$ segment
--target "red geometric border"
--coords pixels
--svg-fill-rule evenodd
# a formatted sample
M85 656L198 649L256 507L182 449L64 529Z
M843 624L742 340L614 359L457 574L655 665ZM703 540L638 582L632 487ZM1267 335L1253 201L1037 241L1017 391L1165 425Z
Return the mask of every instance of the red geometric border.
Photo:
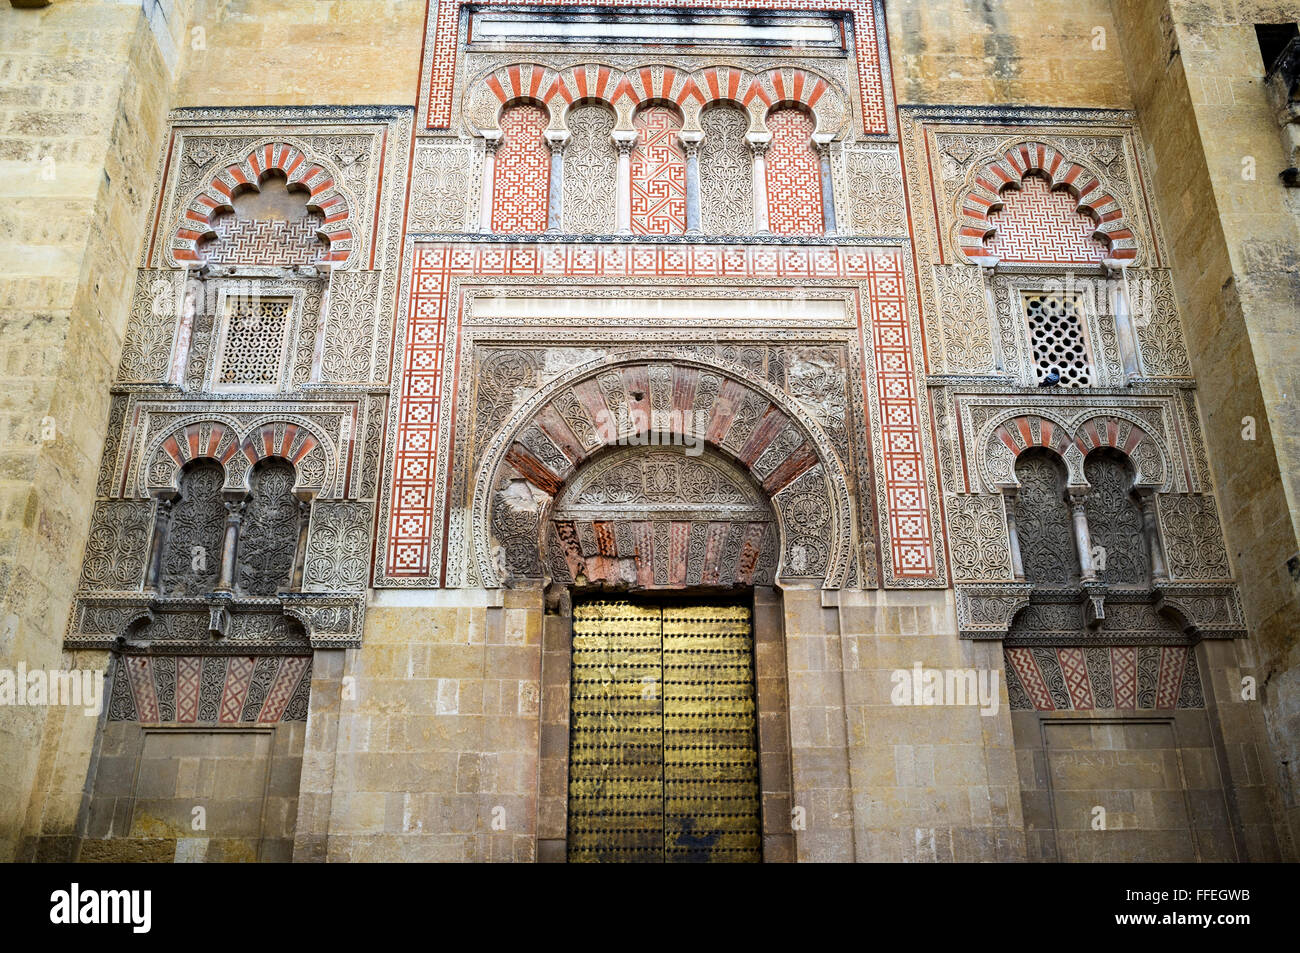
M882 447L879 476L887 492L892 562L895 577L921 578L935 575L936 562L922 449L917 384L907 310L904 257L894 249L811 246L767 246L430 243L415 245L394 440L395 454L384 574L395 579L425 577L431 570L430 550L437 521L434 509L437 440L442 402L443 361L450 310L449 289L452 278L515 276L558 277L763 279L793 283L815 279L847 279L866 284L868 315L858 314L860 339L870 324L875 362L874 395L879 406Z
M644 8L693 10L776 10L807 13L844 12L850 14L854 26L856 61L862 110L863 131L867 134L888 132L880 51L878 46L873 0L716 0L706 5L689 4L678 0L642 0L636 6ZM429 97L426 106L426 128L445 129L451 125L453 97L459 39L458 35L461 9L467 0L430 0L430 4L437 3L431 50ZM529 6L558 7L584 6L583 0L530 0ZM474 0L474 7L519 5L520 0Z

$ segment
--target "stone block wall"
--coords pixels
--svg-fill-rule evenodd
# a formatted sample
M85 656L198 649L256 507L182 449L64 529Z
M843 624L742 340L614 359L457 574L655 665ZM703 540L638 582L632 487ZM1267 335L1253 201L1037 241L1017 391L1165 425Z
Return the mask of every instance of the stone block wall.
M112 381L125 328L134 258L142 237L149 192L171 96L172 73L160 50L160 38L137 5L90 0L59 3L37 10L0 6L0 96L4 106L0 193L6 211L0 221L0 353L5 386L0 403L0 667L65 668L61 642L88 525ZM61 732L39 708L10 708L0 726L0 861L17 857L37 818L53 833L70 834L75 816L69 801L84 781L85 766L38 771L39 756L53 757ZM188 2L165 4L173 20L185 20ZM43 802L49 794L57 806L28 811L29 800ZM38 777L55 790L36 789Z

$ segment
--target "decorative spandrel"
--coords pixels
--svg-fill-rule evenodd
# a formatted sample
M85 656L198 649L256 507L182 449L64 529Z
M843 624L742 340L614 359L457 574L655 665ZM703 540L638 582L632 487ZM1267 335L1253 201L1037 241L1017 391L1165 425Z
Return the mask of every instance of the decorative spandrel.
M568 848L570 861L659 862L736 862L762 859L751 610L742 606L651 606L616 599L579 604L574 610Z

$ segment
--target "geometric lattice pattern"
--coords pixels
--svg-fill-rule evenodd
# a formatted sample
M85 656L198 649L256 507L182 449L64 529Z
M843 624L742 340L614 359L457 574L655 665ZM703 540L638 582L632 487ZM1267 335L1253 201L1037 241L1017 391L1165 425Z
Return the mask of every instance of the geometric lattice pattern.
M328 246L318 235L324 218L317 213L309 212L307 218L293 221L255 220L239 219L232 215L221 216L213 224L216 240L200 248L208 264L231 264L293 266L316 264L328 250Z
M1092 370L1077 299L1057 294L1033 293L1024 296L1025 311L1029 326L1036 383L1043 384L1054 374L1058 377L1057 386L1074 388L1089 386L1092 382Z
M311 657L298 656L124 656L114 670L108 720L153 723L184 723L266 724L306 720L311 677Z
M767 159L766 185L768 196L769 229L776 234L822 234L824 230L820 160L812 144L813 118L801 109L783 108L772 112L767 123L773 135Z
M860 331L864 336L869 326L875 378L863 380L881 411L881 456L878 462L889 512L890 552L895 576L912 578L934 576L936 561L922 448L918 385L913 369L913 351L907 307L903 257L887 249L840 247L687 246L558 244L518 245L428 243L417 245L414 255L394 441L395 460L384 573L393 578L422 578L430 573L432 540L437 524L434 507L437 448L449 313L449 282L457 277L546 276L597 278L729 278L793 283L820 278L854 280L863 290Z
M225 338L218 383L226 385L245 385L257 387L274 387L279 383L286 336L292 305L291 299L248 298L240 296L229 299L226 320Z
M997 230L985 243L986 254L1009 263L1087 264L1101 261L1110 256L1107 244L1093 237L1097 227L1091 218L1078 210L1078 200L1066 189L1052 190L1047 181L1037 175L1029 175L1023 179L1019 190L1009 188L1002 193L1004 208L988 215L988 223Z
M1194 649L1180 646L1121 646L1111 647L1004 648L1009 699L1013 710L1066 711L1115 710L1122 711L1197 709L1206 707Z
M821 12L846 11L852 23L863 131L868 134L888 133L884 84L873 2L868 0L715 0L705 8L711 10L772 10L792 12L806 11ZM430 17L431 34L426 35L428 98L425 108L425 126L430 129L447 129L451 124L454 89L458 88L456 80L459 33L463 0L438 0L436 18ZM648 9L682 7L680 0L643 0L637 7ZM577 0L538 0L533 7L566 7L583 5ZM512 5L516 0L476 0L474 7Z
M500 120L502 138L496 152L494 173L491 224L491 231L509 233L540 233L547 229L550 168L550 152L543 135L547 122L546 112L535 104L518 103L503 110Z
M686 177L685 156L677 139L682 123L675 110L665 106L653 105L639 111L633 120L639 135L631 155L631 229L634 234L670 235L684 233L686 229Z

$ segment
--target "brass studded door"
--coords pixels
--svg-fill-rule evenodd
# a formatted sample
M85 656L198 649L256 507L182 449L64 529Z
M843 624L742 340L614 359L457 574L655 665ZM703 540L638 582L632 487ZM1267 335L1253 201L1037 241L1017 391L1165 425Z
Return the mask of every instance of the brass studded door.
M620 600L601 600L575 605L573 630L568 831L569 861L660 862L741 862L761 860L761 844L751 612L741 605L652 605Z

